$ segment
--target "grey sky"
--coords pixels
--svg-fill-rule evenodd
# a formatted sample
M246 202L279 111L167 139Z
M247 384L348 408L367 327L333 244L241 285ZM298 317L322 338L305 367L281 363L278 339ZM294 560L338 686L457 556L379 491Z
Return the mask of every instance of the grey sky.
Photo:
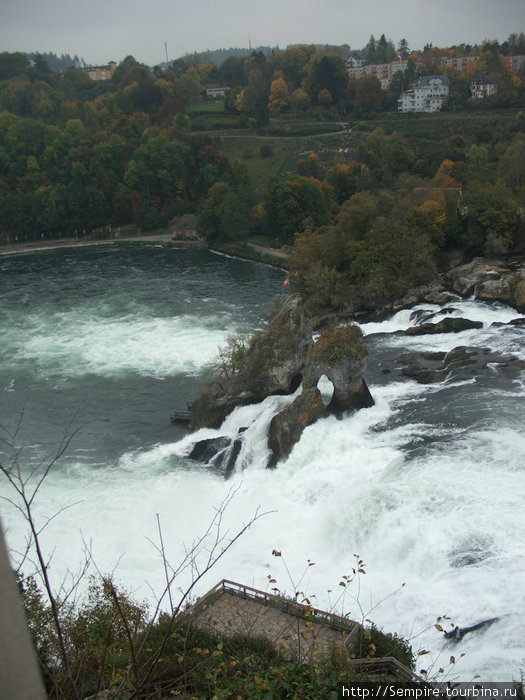
M153 66L165 60L165 41L170 60L191 52L218 48L241 47L264 45L284 47L292 43L348 44L355 49L363 48L372 34L378 39L383 33L396 44L405 37L412 49L420 49L429 42L438 47L459 43L474 43L489 39L505 40L510 33L525 31L525 0L336 0L172 0L45 0L0 0L0 51L33 51L77 54L91 64L105 63L110 60L120 61L130 54L140 61Z

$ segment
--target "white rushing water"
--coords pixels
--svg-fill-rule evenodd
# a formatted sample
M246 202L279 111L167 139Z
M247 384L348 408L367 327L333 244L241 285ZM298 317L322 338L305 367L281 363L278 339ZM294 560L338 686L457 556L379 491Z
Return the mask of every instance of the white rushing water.
M231 498L221 521L221 531L228 539L258 512L261 516L196 589L200 595L223 577L264 589L275 585L288 595L298 589L313 596L318 608L332 607L356 619L366 618L411 640L412 648L430 650L417 664L433 672L443 665L451 676L468 681L477 673L485 680L512 680L525 664L522 631L525 620L525 517L523 403L525 394L522 374L500 383L474 377L426 385L377 372L378 365L409 351L448 351L460 345L489 348L517 360L525 359L522 327L490 328L495 320L506 323L520 314L504 306L457 300L452 314L484 322L484 329L452 334L411 337L389 334L412 325L411 311L402 311L387 321L362 326L370 338L369 386L376 405L341 418L328 417L307 428L288 459L273 470L267 470L267 428L272 416L293 397L271 397L261 404L237 409L218 431L207 430L142 446L133 442L110 461L101 461L96 447L84 442L44 483L36 508L41 519L68 506L43 533L44 546L53 553L51 570L57 580L80 564L82 548L87 545L100 572L111 572L139 599L154 601L164 587L165 574L159 552L158 521L170 564L176 567L199 536L204 533L220 505ZM208 313L156 318L144 312L104 318L98 309L79 316L76 326L58 310L45 323L36 313L6 340L20 362L36 364L36 374L60 389L81 371L107 380L130 372L157 381L200 371L227 336L210 301ZM186 457L196 440L219 435L236 436L240 428L246 428L236 468L230 479ZM502 619L483 632L468 634L459 646L446 641L433 625L442 614L461 627L499 615ZM14 508L1 508L10 546L22 550L25 533ZM339 601L341 577L352 573L356 554L364 560L366 573L357 577ZM184 590L195 572L185 568L176 580ZM4 397L17 388L5 379ZM200 551L201 566L207 555L208 539ZM447 663L452 654L458 660L451 671ZM282 552L282 559L272 556L273 549Z

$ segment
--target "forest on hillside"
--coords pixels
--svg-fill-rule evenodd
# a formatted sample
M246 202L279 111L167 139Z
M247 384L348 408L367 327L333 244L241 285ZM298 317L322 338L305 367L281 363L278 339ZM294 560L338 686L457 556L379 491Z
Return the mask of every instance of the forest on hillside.
M103 237L112 227L132 223L146 230L167 226L179 214L198 213L202 235L211 240L244 240L250 236L265 236L276 245L295 245L293 257L297 283L304 292L311 288L322 298L339 285L376 279L388 295L427 276L436 266L441 251L461 245L474 254L503 254L522 245L525 173L524 130L525 76L510 71L508 56L525 49L525 35L516 33L503 44L488 42L476 47L427 48L412 54L403 40L396 49L390 40L372 38L362 54L375 61L403 55L409 58L406 71L395 76L390 90L382 90L376 78L351 79L340 50L296 45L267 55L259 50L248 56L231 55L220 66L193 56L174 61L167 69L149 68L129 56L117 66L110 81L95 82L79 67L54 73L41 55L32 60L20 53L0 53L0 238L3 243L84 234ZM327 119L349 125L356 136L353 147L334 155L332 163L322 162L317 152L303 153L292 171L273 177L263 191L250 176L246 160L228 157L218 132L204 129L198 109L207 105L224 116L223 124L257 136L274 124L317 123ZM478 54L478 59L466 74L447 68L451 91L443 113L423 119L391 114L400 89L419 75L438 72L440 56ZM470 74L475 70L498 76L498 95L484 100L472 100L469 92ZM206 102L205 86L216 82L230 87L223 104ZM272 149L259 141L261 157L272 158Z

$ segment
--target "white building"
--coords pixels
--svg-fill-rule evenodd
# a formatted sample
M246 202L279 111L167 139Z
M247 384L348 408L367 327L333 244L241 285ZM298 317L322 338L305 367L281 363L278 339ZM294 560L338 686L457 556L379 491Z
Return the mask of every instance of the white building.
M401 94L398 100L398 111L403 113L410 112L436 112L440 110L444 101L448 97L449 91L449 81L447 76L439 75L422 76L416 85Z
M470 85L471 96L474 98L481 99L497 94L497 87L494 78L488 75L478 75L473 76Z
M206 86L206 95L215 99L224 98L229 91L230 87L218 84L211 84Z

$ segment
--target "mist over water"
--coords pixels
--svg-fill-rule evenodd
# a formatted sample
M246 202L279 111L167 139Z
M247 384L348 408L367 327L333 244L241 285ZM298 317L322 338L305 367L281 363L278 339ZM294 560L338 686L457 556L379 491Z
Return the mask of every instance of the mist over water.
M457 346L487 348L511 361L525 359L524 332L520 326L490 327L520 316L514 309L471 301L451 301L450 314L484 322L484 329L453 334L410 337L395 333L415 324L413 310L403 311L381 323L363 324L370 355L367 380L376 405L340 419L328 417L307 428L287 461L267 471L266 429L273 415L293 397L271 397L259 405L237 409L218 431L206 430L191 434L169 422L170 411L184 408L199 384L205 367L230 334L262 327L276 297L282 294L282 271L205 252L146 248L103 251L65 251L0 260L1 327L0 370L0 423L13 428L25 405L20 437L24 444L23 461L26 469L54 450L69 419L82 428L43 486L36 510L42 519L69 505L44 531L44 545L53 554L51 572L57 582L80 562L84 543L89 546L100 572L111 572L140 599L154 600L163 590L164 574L158 550L158 515L168 556L174 567L183 559L188 547L205 531L221 503L231 498L221 526L232 535L257 513L263 514L202 583L199 595L224 577L265 589L273 576L281 591L314 594L317 607L332 607L342 590L338 582L355 567L354 553L364 559L366 574L359 576L335 607L355 619L370 618L381 627L411 639L414 650L429 649L417 667L438 670L453 654L458 660L450 675L468 681L476 673L486 680L511 680L525 664L522 629L525 621L525 518L523 402L523 374L505 372L498 362L489 363L480 375L423 386L396 373L401 358L414 352L448 351ZM196 440L217 435L233 436L246 427L235 473L227 482L215 469L187 458ZM459 627L504 614L493 627L466 636L460 646L445 641L433 624L444 613ZM0 511L10 547L22 551L26 531L14 508L3 502ZM178 581L182 588L191 580L191 571L183 570ZM294 581L271 550L281 551ZM439 309L427 304L418 310L433 313Z

